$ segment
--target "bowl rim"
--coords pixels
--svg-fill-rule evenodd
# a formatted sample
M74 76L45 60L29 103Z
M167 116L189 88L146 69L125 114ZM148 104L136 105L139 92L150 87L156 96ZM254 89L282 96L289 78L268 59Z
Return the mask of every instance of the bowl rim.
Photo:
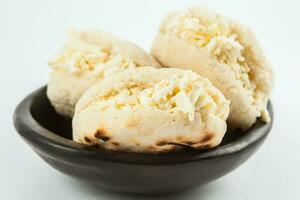
M109 151L80 144L59 135L51 131L39 124L39 122L35 120L31 112L31 107L35 98L37 98L42 94L46 93L47 86L45 85L31 93L21 101L15 110L13 117L14 126L21 137L32 146L39 153L56 158L67 159L71 162L78 162L79 164L87 160L99 161L104 160L111 162L139 165L170 165L211 159L223 156L228 156L244 150L264 139L268 134L272 127L274 119L272 105L270 101L268 103L268 110L270 114L271 121L268 123L264 123L259 120L248 132L240 136L235 140L227 144L203 151L195 150L191 150L191 152L184 152L180 154L188 154L180 157L177 152L173 152L161 154L140 153L128 152L123 152ZM73 158L79 158L81 159L70 160Z

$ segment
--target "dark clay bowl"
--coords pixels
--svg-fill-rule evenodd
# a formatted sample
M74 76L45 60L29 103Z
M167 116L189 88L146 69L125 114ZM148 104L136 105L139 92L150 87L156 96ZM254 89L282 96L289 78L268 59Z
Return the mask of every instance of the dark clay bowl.
M155 155L151 154L143 154L120 152L113 152L102 150L76 143L72 141L71 121L62 117L55 112L46 96L46 87L42 87L25 98L18 106L14 115L14 124L21 137L25 140L40 157L53 167L62 172L76 178L86 181L94 186L98 186L105 189L116 191L134 193L165 193L202 185L212 181L232 171L246 161L258 148L262 144L269 132L272 126L272 122L266 124L258 122L247 132L238 132L226 135L222 143L219 147L213 149L198 151L200 150L187 149L181 152L175 152ZM273 116L271 104L269 103L268 108L273 122Z

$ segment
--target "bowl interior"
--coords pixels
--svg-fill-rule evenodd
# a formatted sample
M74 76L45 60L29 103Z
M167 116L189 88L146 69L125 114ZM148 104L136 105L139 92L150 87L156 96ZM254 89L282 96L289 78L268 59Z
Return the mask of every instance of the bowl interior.
M61 147L62 150L85 155L83 156L89 155L92 157L109 159L114 161L139 163L142 164L148 163L155 164L175 162L183 162L209 158L223 155L233 153L247 147L247 146L261 138L268 133L271 127L271 123L265 124L259 121L250 129L245 132L237 131L233 133L226 133L222 142L218 147L211 149L196 150L191 148L185 148L183 151L160 154L146 154L122 152L115 152L103 150L95 147L91 147L81 144L76 143L72 141L72 129L71 120L61 116L57 113L51 105L46 95L46 87L42 87L27 97L18 107L15 114L17 119L19 118L29 129L33 130L33 135L19 133L28 140L32 140L34 138L40 138L37 143L45 143L42 145L51 145L56 147ZM273 118L271 105L269 104L268 108L271 114ZM25 120L22 118L28 118Z

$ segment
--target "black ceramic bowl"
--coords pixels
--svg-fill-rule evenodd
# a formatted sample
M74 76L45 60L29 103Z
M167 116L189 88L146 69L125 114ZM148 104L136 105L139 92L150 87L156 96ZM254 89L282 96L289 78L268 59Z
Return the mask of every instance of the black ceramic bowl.
M180 190L201 185L214 180L232 171L246 161L258 148L262 144L272 127L272 123L264 124L260 122L256 123L250 130L244 133L239 132L226 135L221 145L214 149L202 151L187 149L182 152L175 152L157 155L149 154L141 154L121 152L112 152L98 149L75 143L71 140L72 136L71 129L71 121L64 118L57 114L50 104L46 96L46 87L42 87L25 98L18 106L14 115L14 124L21 137L27 142L38 155L53 167L62 172L69 175L86 181L94 186L98 186L105 189L124 192L135 193L163 193ZM273 121L272 106L269 103L268 108Z

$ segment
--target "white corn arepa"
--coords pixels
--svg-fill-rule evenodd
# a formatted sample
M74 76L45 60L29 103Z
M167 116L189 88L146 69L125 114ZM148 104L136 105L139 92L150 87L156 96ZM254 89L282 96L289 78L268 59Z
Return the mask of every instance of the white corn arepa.
M152 47L152 55L164 66L169 67L176 67L184 69L190 69L207 78L221 91L230 102L230 114L227 121L229 128L235 129L236 128L247 129L253 125L259 117L266 122L270 121L267 109L267 102L271 92L273 80L271 67L260 47L255 36L249 29L233 20L219 15L207 9L200 7L194 7L181 11L173 12L167 15L162 21L159 32L154 40Z
M150 67L143 67L129 69L116 75L107 77L87 90L77 103L74 117L72 122L73 128L73 140L77 142L89 145L96 145L105 149L120 151L139 152L164 152L182 148L187 146L199 149L204 148L210 148L219 145L226 131L226 120L229 113L229 102L218 89L213 86L208 79L204 78L190 70L186 70L171 68L165 68L157 69Z
M105 77L127 69L148 65L155 67L159 67L159 65L154 58L139 47L134 44L107 33L98 31L86 30L88 31L83 31L69 30L68 39L66 43L62 48L60 53L53 59L49 63L52 69L50 79L47 90L47 95L57 112L65 116L72 117L74 112L75 104L81 96L89 87Z

